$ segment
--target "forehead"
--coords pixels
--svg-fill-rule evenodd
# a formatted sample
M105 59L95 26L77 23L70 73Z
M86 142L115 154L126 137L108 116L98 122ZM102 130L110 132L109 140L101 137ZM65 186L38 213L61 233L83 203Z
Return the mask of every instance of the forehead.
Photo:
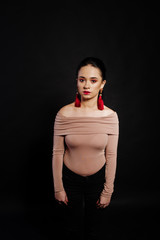
M78 73L78 76L91 77L97 77L97 78L101 77L101 73L100 69L91 65L89 65L81 67Z

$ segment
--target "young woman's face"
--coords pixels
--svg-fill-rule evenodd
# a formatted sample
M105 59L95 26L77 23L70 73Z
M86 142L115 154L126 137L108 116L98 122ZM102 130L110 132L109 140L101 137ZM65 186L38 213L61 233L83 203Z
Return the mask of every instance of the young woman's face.
M77 81L77 85L78 91L81 96L81 97L86 98L92 98L96 96L98 96L98 94L101 88L103 88L106 82L106 80L103 80L102 82L102 78L100 69L95 67L91 65L86 65L88 66L81 67L78 73ZM90 93L88 93L84 91L88 91Z

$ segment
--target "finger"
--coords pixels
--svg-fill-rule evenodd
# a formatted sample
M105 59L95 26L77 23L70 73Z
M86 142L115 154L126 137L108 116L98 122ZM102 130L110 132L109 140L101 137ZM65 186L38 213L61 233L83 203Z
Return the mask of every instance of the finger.
M67 205L68 205L68 203L65 199L64 204Z
M101 205L97 204L97 208L100 208L100 206Z
M101 204L100 203L100 207L103 207L105 205Z
M102 207L104 205L99 203L97 205L98 207Z
M97 204L97 208L102 208L102 204Z
M101 205L100 201L98 200L97 199L96 205L99 206Z
M105 205L103 205L102 204L101 209L104 209L105 207Z
M106 207L108 205L104 204L99 204L98 208L102 209Z
M105 204L104 203L103 208L105 208L110 204Z
M68 198L66 194L65 201L68 205Z
M102 206L99 206L96 208L101 209L102 209Z
M65 201L60 201L60 205L65 206L63 205L67 205Z

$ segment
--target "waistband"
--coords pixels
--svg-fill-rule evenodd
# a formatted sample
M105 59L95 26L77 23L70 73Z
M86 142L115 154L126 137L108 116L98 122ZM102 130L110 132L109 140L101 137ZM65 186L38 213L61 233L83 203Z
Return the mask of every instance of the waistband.
M83 176L76 173L69 169L64 163L63 161L63 173L64 173L68 174L67 173L71 176L81 179L94 179L100 176L105 175L105 171L106 163L104 164L102 168L95 173L87 176Z

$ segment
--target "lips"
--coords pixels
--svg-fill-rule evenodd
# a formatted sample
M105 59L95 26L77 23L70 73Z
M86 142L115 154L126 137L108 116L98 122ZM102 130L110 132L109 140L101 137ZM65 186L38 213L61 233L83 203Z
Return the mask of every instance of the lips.
M82 91L85 93L91 93L88 91Z

